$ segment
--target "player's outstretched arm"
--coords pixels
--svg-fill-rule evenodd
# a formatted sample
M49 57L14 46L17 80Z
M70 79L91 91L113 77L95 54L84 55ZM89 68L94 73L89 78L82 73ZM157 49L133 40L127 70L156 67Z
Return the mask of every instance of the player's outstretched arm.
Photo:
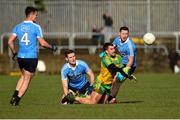
M41 46L52 50L54 53L57 49L57 46L54 44L51 45L44 40L43 38L40 38L38 39Z
M122 68L116 67L113 63L109 65L108 64L108 68L107 66L108 70L112 73L110 74L117 74L115 73L120 72L124 77L129 78L130 76L123 71Z
M95 79L93 71L90 69L89 70L87 73L90 79L90 81L89 79L91 86L94 82L94 77Z

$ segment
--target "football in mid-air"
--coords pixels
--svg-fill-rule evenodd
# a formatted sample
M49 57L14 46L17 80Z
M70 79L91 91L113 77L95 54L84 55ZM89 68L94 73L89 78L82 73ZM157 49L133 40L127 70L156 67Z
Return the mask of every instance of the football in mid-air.
M145 44L150 45L151 45L155 42L156 38L155 38L154 34L150 33L146 33L143 37L143 39L145 43Z

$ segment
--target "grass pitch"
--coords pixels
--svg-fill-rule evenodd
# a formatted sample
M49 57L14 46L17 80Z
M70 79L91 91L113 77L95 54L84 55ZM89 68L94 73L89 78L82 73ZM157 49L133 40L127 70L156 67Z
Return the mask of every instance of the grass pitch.
M65 105L61 105L59 101L63 91L61 85L60 76L53 76L43 75L37 74L33 79L26 93L20 103L20 106L15 107L10 105L9 101L14 90L18 77L0 76L0 119L9 118L7 119L17 118L15 119L21 118L34 119L32 118L43 119L49 118L56 119L64 119L68 118L85 119L101 119L105 118L112 119L133 119L144 119L148 118L153 119L155 118L160 119L173 119L177 118L180 119L180 75L166 74L137 74L138 83L134 84L128 80L121 86L117 99L119 100L118 104L109 104L87 105L81 104Z

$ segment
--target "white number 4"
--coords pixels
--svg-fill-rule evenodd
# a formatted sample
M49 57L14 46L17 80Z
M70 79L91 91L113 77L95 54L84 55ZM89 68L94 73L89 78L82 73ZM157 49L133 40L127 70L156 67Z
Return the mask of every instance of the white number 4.
M28 38L28 34L26 33L22 36L21 41L21 42L25 42L25 46L26 44L27 46L30 41Z

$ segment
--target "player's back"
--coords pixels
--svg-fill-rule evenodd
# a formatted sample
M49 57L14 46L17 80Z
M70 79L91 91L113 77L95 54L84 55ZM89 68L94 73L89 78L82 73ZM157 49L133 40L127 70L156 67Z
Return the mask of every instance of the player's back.
M16 26L13 30L13 35L14 33L17 37L19 45L19 48L18 57L23 58L37 58L37 38L43 37L42 36L42 32L40 26L36 24L31 21L25 21L21 23Z

